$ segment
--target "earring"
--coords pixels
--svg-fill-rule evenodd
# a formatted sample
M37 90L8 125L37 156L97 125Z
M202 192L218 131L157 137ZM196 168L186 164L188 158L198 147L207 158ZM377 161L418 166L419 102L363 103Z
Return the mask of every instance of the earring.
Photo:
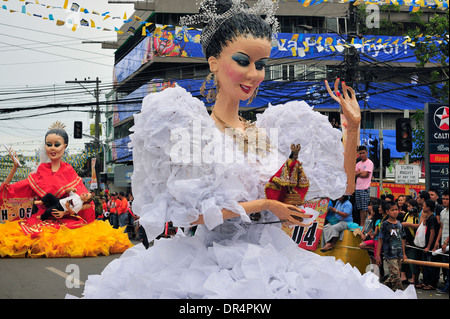
M250 105L253 101L254 99L257 95L259 91L259 85L255 90L251 97L250 98L247 103L247 105Z
M217 81L217 77L213 74L215 73L210 73L205 79L205 80L200 88L200 92L203 97L206 97L208 103L216 100L216 97L219 91L219 85ZM216 90L213 89L215 88L211 88L206 94L206 87L207 83L211 81L212 80L215 82L213 83L216 88Z
M209 75L207 76L202 84L201 88L200 86L200 91L201 95L205 97L206 96L205 92L206 88L207 81L208 82L212 79L213 75L213 73L209 73Z

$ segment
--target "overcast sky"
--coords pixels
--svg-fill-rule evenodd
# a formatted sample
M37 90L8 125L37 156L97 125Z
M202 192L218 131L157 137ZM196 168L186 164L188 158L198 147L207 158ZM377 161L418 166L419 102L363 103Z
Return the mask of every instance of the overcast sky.
M82 8L86 8L91 14L76 14L70 10L48 8L42 5L59 6L63 7L65 0L39 0L39 5L33 3L25 7L27 13L22 13L22 6L26 3L19 0L0 1L0 6L6 6L7 10L0 8L0 156L4 154L3 143L22 151L38 149L49 126L58 120L66 124L70 139L69 147L72 151L83 148L83 144L90 139L73 140L73 121L82 120L84 131L88 133L89 124L95 121L89 118L89 112L67 112L52 114L56 109L48 108L32 111L24 111L5 114L1 113L2 109L48 105L57 103L72 104L79 102L95 102L95 98L86 91L93 92L94 84L86 85L87 90L76 84L66 84L65 81L80 80L87 78L94 80L97 76L101 81L102 97L111 90L113 72L114 50L101 49L101 44L82 44L82 41L97 41L104 40L113 41L117 39L117 33L113 31L104 31L103 28L121 28L124 14L128 17L134 12L132 4L111 5L105 0L80 0L74 1ZM58 27L55 20L76 21L83 17L88 21L93 20L100 29L80 26L74 31L69 23ZM34 13L46 17L53 15L53 21L34 16ZM109 12L110 18L104 19L101 14ZM94 15L91 11L96 11L101 15ZM121 19L111 19L120 15ZM69 9L73 1L69 0ZM19 11L11 13L10 9ZM106 121L102 114L102 122Z

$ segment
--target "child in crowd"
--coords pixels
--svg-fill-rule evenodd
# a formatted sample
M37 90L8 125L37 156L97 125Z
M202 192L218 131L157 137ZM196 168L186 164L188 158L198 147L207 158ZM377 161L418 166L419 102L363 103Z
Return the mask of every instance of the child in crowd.
M362 235L361 233L362 240L367 240L371 238L373 234L373 230L375 229L375 222L374 218L375 212L373 208L373 204L371 203L369 203L368 208L369 214L366 219L364 226L362 230Z
M376 263L373 257L375 252L376 252L378 239L379 228L379 224L381 220L380 207L378 204L371 205L369 207L369 212L370 214L366 220L365 225L363 232L361 236L362 241L359 246L361 249L365 249L373 252L373 254L369 252L371 260L374 265Z
M398 220L402 221L404 216L407 212L407 203L406 196L404 195L399 195L397 199L396 200L397 205L399 210L399 214L397 218Z
M381 260L380 256L382 250L384 255L384 259L387 263L389 271L389 277L385 280L385 284L389 285L394 291L398 289L403 289L400 274L402 260L406 258L405 247L405 233L401 222L397 220L398 212L398 206L392 202L386 202L386 209L388 218L381 224L376 255L377 265L381 266Z

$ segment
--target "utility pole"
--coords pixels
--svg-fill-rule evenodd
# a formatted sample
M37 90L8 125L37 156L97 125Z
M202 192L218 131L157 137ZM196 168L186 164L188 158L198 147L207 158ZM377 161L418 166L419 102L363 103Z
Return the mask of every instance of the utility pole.
M99 141L100 135L100 103L99 98L100 94L99 85L101 82L97 76L96 80L89 80L84 79L83 81L79 81L76 79L73 81L65 81L65 83L76 83L81 85L89 94L93 95L96 100L95 126L95 143L97 150L99 149L100 145ZM96 83L96 88L93 93L88 90L83 84L90 84L92 83Z
M350 46L345 46L344 52L345 72L345 77L346 84L355 88L358 83L359 79L358 68L358 64L360 60L359 53L353 45L348 45ZM357 14L356 9L353 4L353 2L350 2L348 11L349 17L349 24L347 34L347 42L351 43L352 39L356 38L357 32Z
M408 165L410 164L410 156L409 152L405 152L405 164ZM409 114L409 110L404 110L404 118L408 118L410 117Z
M358 68L359 57L359 53L355 47L353 46L347 46L349 47L345 47L344 52L345 72L345 76L344 77L347 85L355 88L359 81Z
M96 100L95 125L95 137L94 146L95 144L97 162L99 161L100 145L101 147L100 140L100 101L99 96L100 98L100 92L99 85L101 82L97 76L95 80L85 79L82 81L80 81L76 79L73 81L66 81L64 82L68 84L72 83L76 83L82 86L89 94L93 95ZM83 84L91 84L94 83L97 85L93 93L86 88ZM98 172L96 172L96 176L98 177L99 176ZM91 168L95 170L95 167ZM100 188L97 188L97 192L98 190Z
M380 195L382 195L384 191L383 186L383 151L384 147L383 126L383 113L381 113L381 122L380 124L381 126L379 130L379 141L380 139L379 148L379 159L380 163L379 168L379 189Z
M349 15L349 28L348 33L352 35L356 35L358 33L357 12L356 7L355 7L353 2L349 2L349 7L348 11Z

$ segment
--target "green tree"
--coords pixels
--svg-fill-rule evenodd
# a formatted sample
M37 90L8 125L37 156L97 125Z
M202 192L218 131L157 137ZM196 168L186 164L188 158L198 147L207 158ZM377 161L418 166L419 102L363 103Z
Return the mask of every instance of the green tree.
M425 67L427 63L435 63L435 68L430 72L431 79L430 90L434 97L440 100L444 103L449 103L449 65L448 61L449 57L448 36L449 22L449 10L447 10L445 15L439 15L435 14L433 18L427 23L409 32L409 35L415 43L415 49L414 53L418 61L417 67L421 68Z

